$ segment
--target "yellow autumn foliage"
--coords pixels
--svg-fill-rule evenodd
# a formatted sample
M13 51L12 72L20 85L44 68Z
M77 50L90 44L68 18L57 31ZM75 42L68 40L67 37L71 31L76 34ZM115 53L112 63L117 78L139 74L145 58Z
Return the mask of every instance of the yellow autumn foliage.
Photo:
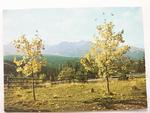
M19 39L13 41L13 44L19 53L20 52L22 54L22 58L18 60L17 61L16 56L13 61L15 63L17 67L16 71L18 72L22 72L24 75L28 76L30 75L38 72L41 71L42 66L46 64L45 58L44 60L42 57L42 51L44 48L43 42L41 38L40 40L40 37L36 36L30 43L25 36L26 35L22 35L22 36L18 38Z
M92 47L91 47L89 52L80 60L81 64L84 66L87 71L94 67L91 65L89 65L87 64L94 63L95 66L98 67L98 73L102 74L102 72L107 76L109 76L109 73L112 73L114 69L115 64L114 63L117 59L121 58L123 54L124 54L129 50L129 46L128 45L124 45L123 47L122 43L124 43L123 36L124 31L123 30L120 32L116 33L113 31L114 25L112 22L108 22L108 23L105 22L104 24L100 25L97 26L98 36L95 36L93 41L90 43L92 43ZM82 59L85 59L89 62L86 62Z

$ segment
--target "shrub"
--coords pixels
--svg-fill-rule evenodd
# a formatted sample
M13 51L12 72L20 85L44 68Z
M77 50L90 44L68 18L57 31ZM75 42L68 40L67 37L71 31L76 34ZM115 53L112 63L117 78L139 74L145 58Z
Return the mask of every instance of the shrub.
M120 80L128 80L130 78L125 74L124 74L120 75L121 76L117 79Z
M40 74L39 77L39 79L43 80L42 81L42 82L46 81L46 74Z
M74 81L75 77L75 69L68 67L64 67L60 72L58 76L58 80L62 80L69 81L69 82Z

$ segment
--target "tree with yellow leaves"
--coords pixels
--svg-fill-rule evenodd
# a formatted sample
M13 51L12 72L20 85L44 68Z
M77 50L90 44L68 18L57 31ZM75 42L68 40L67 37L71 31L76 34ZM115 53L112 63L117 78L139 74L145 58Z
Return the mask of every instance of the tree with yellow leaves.
M43 59L42 55L42 51L44 48L43 42L41 38L37 35L36 36L30 43L25 36L26 35L22 35L22 36L18 38L19 39L13 41L13 44L17 50L17 52L21 53L22 54L22 58L19 60L18 61L15 57L13 62L15 63L17 67L16 71L21 73L25 75L26 76L32 76L32 88L33 96L34 100L36 100L35 91L34 81L34 77L37 73L41 71L42 66L45 65L45 59Z
M93 42L92 40L92 45L89 52L80 60L81 64L85 67L86 70L92 70L96 68L98 69L98 74L106 78L107 87L107 91L109 95L110 94L109 81L110 76L117 72L116 67L117 67L115 62L120 59L123 55L124 54L129 50L129 46L128 45L124 45L121 43L124 43L123 36L124 31L123 30L120 32L116 33L113 31L114 25L112 22L108 22L108 23L105 22L104 24L100 25L97 26L98 34L98 36L95 36Z

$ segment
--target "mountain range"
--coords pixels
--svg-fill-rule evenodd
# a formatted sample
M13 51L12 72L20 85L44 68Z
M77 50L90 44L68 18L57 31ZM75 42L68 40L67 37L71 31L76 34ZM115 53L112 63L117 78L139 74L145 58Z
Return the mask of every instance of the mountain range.
M69 57L80 57L85 55L89 50L90 46L90 42L88 41L80 41L78 42L62 42L58 44L50 46L51 45L46 45L45 47L45 51L44 49L43 54L50 55L55 55ZM142 48L135 47L131 46L130 50L125 54L127 56L133 59L134 59L138 60L143 58L144 56L144 49ZM12 55L17 54L16 51L16 49L12 46L14 45L4 45L4 55Z

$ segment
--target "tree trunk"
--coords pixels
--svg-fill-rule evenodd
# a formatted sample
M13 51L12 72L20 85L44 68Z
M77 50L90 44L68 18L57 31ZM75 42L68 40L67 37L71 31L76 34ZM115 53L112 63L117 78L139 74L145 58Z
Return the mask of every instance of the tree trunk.
M36 100L35 92L34 81L34 77L32 72L32 86L33 98L35 102Z
M107 77L106 75L107 87L107 93L110 94L109 81L108 75Z

